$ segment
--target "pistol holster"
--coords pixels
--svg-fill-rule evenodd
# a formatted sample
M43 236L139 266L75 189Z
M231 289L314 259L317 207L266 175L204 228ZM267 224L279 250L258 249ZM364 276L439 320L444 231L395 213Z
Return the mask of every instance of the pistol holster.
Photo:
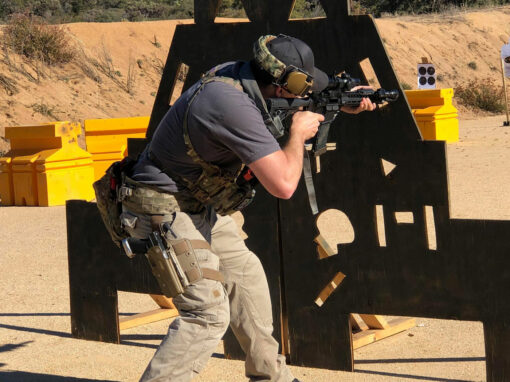
M224 283L223 275L217 270L206 268L201 268L197 257L195 253L195 249L206 249L211 250L209 243L203 240L173 239L169 239L162 235L163 232L157 230L149 235L149 247L146 255L153 272L164 295L168 297L175 297L183 292L188 285L195 283L205 278ZM165 225L160 225L162 231Z

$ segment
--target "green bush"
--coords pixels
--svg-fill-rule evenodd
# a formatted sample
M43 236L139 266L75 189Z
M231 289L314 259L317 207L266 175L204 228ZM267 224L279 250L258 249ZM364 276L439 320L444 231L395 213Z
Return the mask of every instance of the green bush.
M82 12L77 20L88 22L113 22L120 21L126 18L126 14L123 9L111 8L106 9L92 9Z
M125 9L126 13L126 18L131 21L139 21L147 19L162 19L167 18L171 15L172 9L171 5L166 4L150 2L142 1L134 1L127 4Z
M192 0L174 0L172 3L173 7L172 11L171 18L177 18L175 19L184 18L193 18L194 12L194 1Z
M60 19L64 12L61 0L0 0L0 19L4 20L8 20L9 16L18 13L26 12L38 16L42 17L46 20L50 20L54 21Z
M372 13L377 17L384 13L400 14L405 13L419 14L443 11L453 7L470 7L489 6L507 4L510 2L509 0L436 0L432 1L426 0L406 0L402 1L386 0L356 0L368 13Z
M241 17L246 18L247 16L243 6L241 0L222 0L221 4L219 9L218 16L223 17L228 17L239 18Z
M504 101L504 91L502 87L495 84L494 80L490 79L474 79L465 85L459 85L454 90L456 96L460 103L468 107L472 107L491 112L498 113L502 112L505 108Z
M325 16L325 13L319 1L320 0L295 0L294 7L290 18L305 18Z
M51 65L53 64L66 63L72 61L76 53L75 49L71 44L69 36L64 27L52 25L47 25L41 18L24 14L16 14L11 16L10 20L4 30L4 43L15 52L29 58L39 60Z
M34 111L44 116L46 116L54 119L56 120L59 118L54 114L58 112L55 106L52 106L48 105L41 101L41 103L35 103L29 106L34 110Z

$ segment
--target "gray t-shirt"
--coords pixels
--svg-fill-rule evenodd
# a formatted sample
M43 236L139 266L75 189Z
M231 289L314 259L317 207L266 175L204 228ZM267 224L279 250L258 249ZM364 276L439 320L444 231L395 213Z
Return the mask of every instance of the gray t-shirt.
M192 102L188 116L188 129L190 139L195 150L202 159L218 166L227 171L237 172L242 163L249 164L280 149L280 145L268 130L255 103L247 94L224 82L217 81L206 84ZM149 146L140 157L131 175L134 180L144 183L154 185L165 191L174 192L182 190L182 185L178 184L154 164L148 157L149 149L168 170L193 181L201 174L202 168L186 154L187 149L183 137L183 120L189 101L201 83L196 83L181 96L165 115L156 130ZM217 74L238 79L241 66L250 64L240 62L224 64Z

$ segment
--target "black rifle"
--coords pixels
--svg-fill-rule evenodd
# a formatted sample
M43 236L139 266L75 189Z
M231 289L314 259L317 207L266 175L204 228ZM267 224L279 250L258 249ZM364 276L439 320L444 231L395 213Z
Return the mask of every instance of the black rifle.
M312 146L311 154L318 156L326 152L326 144L330 126L340 111L341 107L346 106L358 107L363 98L368 98L374 103L379 104L396 101L400 93L396 90L392 90L388 91L383 89L374 90L368 89L360 89L353 91L351 89L360 84L360 80L343 73L341 76L329 76L329 84L325 89L319 92L312 92L308 98L272 98L266 100L268 111L273 120L283 121L296 112L300 110L307 110L324 115L325 119L320 125L319 130L315 137L311 140ZM281 126L278 132L280 137L284 135L285 130L280 122L275 125Z

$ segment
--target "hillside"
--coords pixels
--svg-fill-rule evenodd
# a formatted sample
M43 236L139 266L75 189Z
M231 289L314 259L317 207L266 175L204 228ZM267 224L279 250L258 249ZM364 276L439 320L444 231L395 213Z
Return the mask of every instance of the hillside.
M150 114L161 75L175 27L182 23L191 23L193 20L170 20L166 21L105 23L77 23L65 25L81 54L75 63L52 67L24 59L4 49L0 52L0 138L4 135L4 127L37 123L52 120L69 120L82 121L91 118L107 118L146 115ZM438 15L396 17L376 19L376 23L401 83L416 87L416 65L424 55L436 65L440 87L454 87L475 78L483 80L491 79L498 84L502 83L499 62L500 48L510 37L510 5L498 8ZM461 119L477 116L473 112L461 107ZM0 152L6 152L9 143L0 139Z

